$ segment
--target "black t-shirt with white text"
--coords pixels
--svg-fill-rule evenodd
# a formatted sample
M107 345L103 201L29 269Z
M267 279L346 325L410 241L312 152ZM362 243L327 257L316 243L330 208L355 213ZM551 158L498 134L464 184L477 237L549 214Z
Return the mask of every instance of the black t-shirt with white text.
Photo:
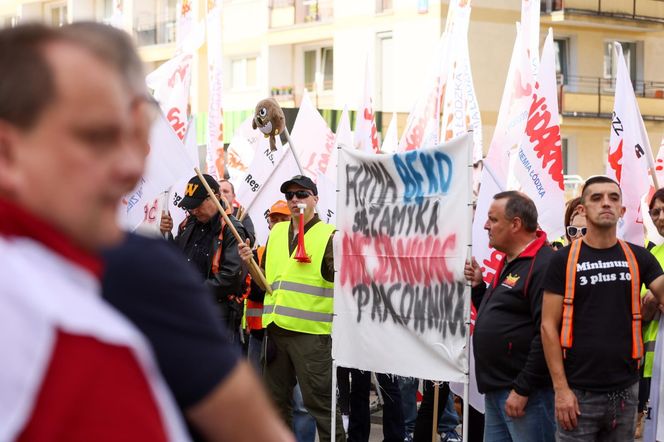
M631 277L625 255L619 243L607 249L595 249L582 242L577 267L573 310L572 347L566 353L564 363L568 384L573 388L595 392L608 392L623 389L638 381L639 375L636 361L631 358L632 344ZM544 286L547 291L563 296L565 291L566 265L570 250L569 245L557 251L551 259ZM641 284L647 285L663 273L660 264L645 248L628 243L638 263Z

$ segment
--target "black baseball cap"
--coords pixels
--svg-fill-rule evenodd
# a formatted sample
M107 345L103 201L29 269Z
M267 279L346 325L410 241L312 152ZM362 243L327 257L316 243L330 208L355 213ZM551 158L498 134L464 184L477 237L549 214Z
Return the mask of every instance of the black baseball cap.
M197 208L208 196L208 193L197 174L189 180L185 188L184 197L178 206L185 209L190 210ZM219 184L213 177L207 174L202 174L205 180L214 192L219 192Z
M313 195L317 195L318 193L316 184L308 177L303 175L297 175L292 178L281 185L280 190L284 194L290 185L298 185L313 192Z

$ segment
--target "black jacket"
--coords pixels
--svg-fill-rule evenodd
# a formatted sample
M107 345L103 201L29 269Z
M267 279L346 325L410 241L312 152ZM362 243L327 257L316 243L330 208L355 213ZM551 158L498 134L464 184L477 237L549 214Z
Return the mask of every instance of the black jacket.
M219 241L219 234L221 230L221 216L217 214L211 221L212 238L207 259L208 260L207 273L205 280L206 285L212 290L217 302L227 302L229 296L241 296L244 290L244 283L247 271L239 254L236 240L229 227L225 225L223 232L223 239ZM183 251L196 227L201 225L194 216L190 216L181 228L174 241ZM248 237L244 227L234 216L228 216L242 238ZM212 272L213 257L220 246L223 248L217 273Z
M478 310L473 334L474 353L478 390L483 393L501 389L513 389L520 395L528 396L533 389L550 386L551 382L544 356L540 333L543 287L548 264L554 252L546 243L546 235L539 231L537 238L517 258L506 264L503 260L489 289L483 284L472 290L473 303Z

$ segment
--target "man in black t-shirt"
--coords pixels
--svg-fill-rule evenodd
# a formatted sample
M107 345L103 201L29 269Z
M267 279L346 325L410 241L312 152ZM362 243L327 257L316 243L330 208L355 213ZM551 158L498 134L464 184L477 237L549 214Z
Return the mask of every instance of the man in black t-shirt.
M642 349L640 319L640 285L637 280L646 285L661 300L664 293L664 277L659 263L645 248L629 243L619 242L616 236L616 226L624 210L620 186L608 177L599 176L589 179L584 185L579 212L586 216L587 232L583 238L556 252L551 261L545 282L542 317L542 337L547 363L554 384L559 441L633 440L638 396L639 365L643 354Z

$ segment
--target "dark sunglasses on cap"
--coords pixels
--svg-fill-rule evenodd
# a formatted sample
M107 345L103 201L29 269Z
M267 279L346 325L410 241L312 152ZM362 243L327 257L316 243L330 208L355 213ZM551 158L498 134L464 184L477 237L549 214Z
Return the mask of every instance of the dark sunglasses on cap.
M289 201L295 196L299 199L304 199L309 197L313 194L305 190L299 190L297 191L288 191L284 193L286 200Z
M574 226L567 226L566 229L567 233L569 237L576 237L579 233L580 231L581 236L585 236L585 235L587 231L587 227L579 227L581 228Z

